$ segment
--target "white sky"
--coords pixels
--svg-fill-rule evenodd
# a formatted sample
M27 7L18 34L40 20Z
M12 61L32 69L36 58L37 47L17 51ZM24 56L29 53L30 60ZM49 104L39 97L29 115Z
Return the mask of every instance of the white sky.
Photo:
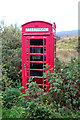
M0 19L4 19L6 24L13 24L17 23L19 26L27 22L32 21L39 20L46 21L51 23L55 22L57 27L57 32L59 31L76 30L78 29L78 1L80 0L0 0Z

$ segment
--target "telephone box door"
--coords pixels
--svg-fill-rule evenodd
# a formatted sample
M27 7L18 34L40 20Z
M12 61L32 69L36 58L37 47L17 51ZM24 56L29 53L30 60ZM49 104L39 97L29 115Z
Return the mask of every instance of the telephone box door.
M28 85L26 85L28 83L30 83L30 78L34 77L33 80L33 81L37 81L36 82L39 86L40 87L45 90L47 89L43 86L45 86L45 84L49 84L47 82L47 79L46 82L44 80L47 78L43 77L43 76L46 71L45 68L44 70L46 64L48 64L49 66L50 62L49 58L50 54L50 48L48 47L50 47L49 43L50 45L49 40L49 36L33 36L35 37L29 36L30 37L26 36L23 36L25 37L24 42L24 52L26 52L26 54L24 54L24 56L25 60L23 60L24 64L23 62L24 66L24 77L22 77L26 80L24 80L25 82L26 87L27 89ZM23 81L23 85L24 87L24 83Z

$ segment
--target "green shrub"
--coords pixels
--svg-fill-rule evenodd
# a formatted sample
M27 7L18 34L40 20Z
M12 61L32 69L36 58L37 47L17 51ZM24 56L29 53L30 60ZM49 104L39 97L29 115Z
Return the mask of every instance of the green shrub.
M1 99L5 102L3 102L4 104L2 105L8 108L11 108L13 106L18 105L16 106L21 105L22 105L22 99L19 97L23 95L21 90L18 88L9 88L5 91L3 91L3 99ZM24 100L24 99L23 98L23 100Z
M62 66L58 69L57 70L56 74L55 72L52 72L52 70L48 70L46 74L44 75L49 78L48 79L50 86L50 90L49 94L51 95L50 101L53 100L51 101L56 101L58 103L62 106L64 105L71 109L74 109L75 111L79 109L79 101L80 101L79 97L80 91L79 92L80 80L79 82L80 75L79 73L80 69L79 64L80 66L80 61L77 59L72 57L70 63L69 61L67 65L64 64L64 63L59 66Z
M33 120L44 119L44 120L49 119L47 120L58 118L67 118L70 120L71 120L74 118L80 118L79 112L80 114L79 101L79 93L80 95L79 86L79 77L80 79L79 70L79 60L75 58L71 58L71 61L66 64L60 62L58 64L56 73L51 70L53 69L49 69L49 66L48 67L49 70L47 72L45 75L48 79L50 86L50 91L45 93L44 94L43 89L39 88L38 84L37 83L32 81L32 79L30 84L26 84L28 85L28 89L26 89L26 94L24 95L28 97L25 99L23 94L22 93L22 87L16 82L17 86L16 84L15 88L11 87L11 85L7 87L3 93L3 118L25 118L30 120L35 119ZM46 66L47 68L47 65Z
M2 117L5 118L24 118L25 116L25 108L21 107L13 106L11 107L13 108L9 109L5 107L3 108L3 112Z

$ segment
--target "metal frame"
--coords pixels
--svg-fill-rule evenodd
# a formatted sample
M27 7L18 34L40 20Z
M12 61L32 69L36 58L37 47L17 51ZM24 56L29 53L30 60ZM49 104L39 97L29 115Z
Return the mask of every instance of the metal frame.
M49 58L49 53L48 53L49 51L48 50L49 50L49 46L48 45L49 45L49 37L44 38L44 36L35 36L35 37L25 37L25 40L27 44L27 40L28 40L28 46L26 46L26 48L28 47L28 53L27 53L27 49L26 50L25 58L26 58L26 55L28 55L28 61L27 62L28 63L28 68L27 68L27 64L26 64L26 69L25 72L28 71L28 77L27 74L26 74L25 80L28 78L29 79L29 83L30 83L30 78L34 77L30 75L30 71L33 70L33 71L43 71L43 75L44 75L44 63L49 64L48 58ZM38 45L37 46L34 46L34 45L30 45L30 39L35 39L38 40L38 39L42 39L43 40L43 45L42 46L38 46ZM43 55L43 61L30 61L30 55ZM42 47L43 48L43 53L30 53L30 47ZM43 69L32 69L30 68L30 63L43 63ZM43 90L44 90L44 79L46 79L44 77L39 77L39 76L37 76L33 78L42 78L43 81L43 84L39 84L39 86L42 86ZM46 47L46 53L44 53L44 47ZM44 55L46 55L46 61L44 61ZM44 45L44 41L46 39L46 45ZM27 81L26 82L27 83ZM26 59L25 59L26 60ZM25 61L26 62L26 61ZM27 87L27 86L26 87Z

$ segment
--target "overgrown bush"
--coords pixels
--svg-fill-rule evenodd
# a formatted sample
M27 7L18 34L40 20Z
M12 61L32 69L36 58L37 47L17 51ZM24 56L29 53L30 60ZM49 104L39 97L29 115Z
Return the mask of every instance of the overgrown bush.
M6 70L8 78L12 80L12 81L21 80L22 77L21 72L22 74L21 67L21 32L19 28L18 29L17 25L5 26L7 25L1 24L0 27L0 39L2 42L2 66L3 64L2 68L3 66L2 72L3 76L5 74L5 70Z
M58 89L59 87L60 91L59 93L63 95L60 95L60 96L64 95L63 96L62 100L66 101L64 102L65 104L73 107L73 109L79 109L79 105L80 97L79 99L80 90L79 92L80 80L80 72L79 74L80 70L80 61L78 59L71 57L71 61L67 63L69 64L65 65L67 64L61 64L61 67L57 73L56 77L58 77L59 75L61 84L59 83L58 85L57 83L57 87ZM56 86L56 85L54 85L55 84L56 84L56 81L53 83L53 85ZM56 78L54 79L56 80ZM62 92L64 93L61 93Z
M37 120L38 119L42 119L47 120L45 119L63 118L67 118L71 119L74 118L78 118L80 117L79 114L80 113L79 102L80 101L79 96L80 93L79 88L80 83L79 78L80 78L79 71L79 60L75 58L71 58L71 61L67 63L69 64L59 63L59 66L56 72L56 73L52 71L53 70L48 68L50 67L46 65L47 68L49 69L45 75L48 79L50 87L50 91L45 93L44 94L43 89L39 88L38 84L37 84L31 80L31 83L27 85L29 86L27 90L26 91L26 95L22 94L21 90L22 88L20 84L15 87L16 88L9 87L5 90L7 91L3 91L3 117L10 118L20 118L33 119ZM25 100L24 96L28 96L27 97ZM8 116L7 114L8 112Z

